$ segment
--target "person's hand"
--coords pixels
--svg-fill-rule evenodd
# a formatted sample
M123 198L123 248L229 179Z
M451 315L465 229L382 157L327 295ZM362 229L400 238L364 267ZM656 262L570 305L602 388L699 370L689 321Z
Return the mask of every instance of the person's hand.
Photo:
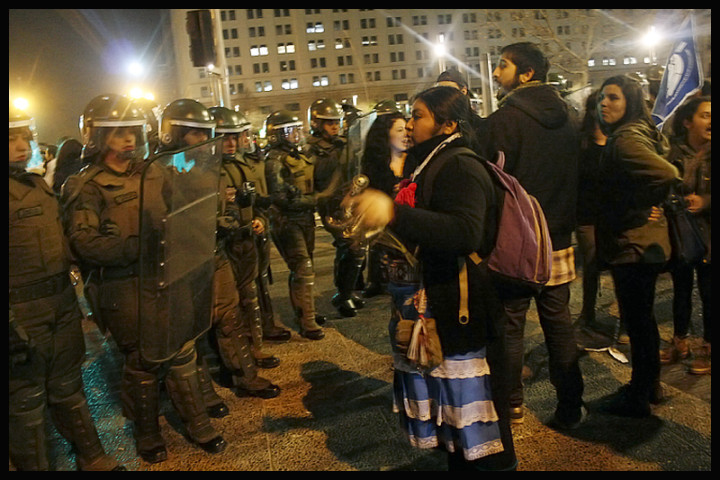
M684 197L688 204L688 211L692 213L696 213L700 211L704 206L704 202L702 197L696 194L691 194Z
M356 223L361 229L369 231L383 228L393 220L394 216L394 202L390 197L381 191L369 188L359 195L345 198L341 205L345 209L349 209L352 213L353 223Z
M251 224L252 226L253 232L257 235L261 235L265 232L265 227L263 222L257 218L256 218L254 219L253 219Z

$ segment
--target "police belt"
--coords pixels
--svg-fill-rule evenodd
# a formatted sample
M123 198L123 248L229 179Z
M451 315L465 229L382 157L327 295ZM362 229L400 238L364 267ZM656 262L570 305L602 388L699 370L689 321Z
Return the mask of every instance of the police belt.
M9 289L9 303L14 304L23 303L60 294L66 287L70 285L70 280L68 272L63 272L33 283Z
M139 263L134 263L128 266L118 267L101 267L99 270L101 280L112 280L138 276L139 274Z

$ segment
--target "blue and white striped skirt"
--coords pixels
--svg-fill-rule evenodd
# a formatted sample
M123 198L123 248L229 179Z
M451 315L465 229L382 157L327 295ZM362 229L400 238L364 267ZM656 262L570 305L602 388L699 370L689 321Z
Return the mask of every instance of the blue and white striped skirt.
M400 423L411 444L418 448L442 448L450 452L462 452L466 460L471 461L503 451L497 416L492 399L490 384L490 372L484 348L461 355L445 356L442 364L429 372L423 372L414 367L402 353L395 351L393 355L394 365L394 400L393 411L399 414ZM410 286L398 286L391 283L387 288L393 296L393 315L389 327L391 340L394 336L399 312L404 319L411 319L413 314L410 299L414 294ZM425 316L432 315L426 311Z

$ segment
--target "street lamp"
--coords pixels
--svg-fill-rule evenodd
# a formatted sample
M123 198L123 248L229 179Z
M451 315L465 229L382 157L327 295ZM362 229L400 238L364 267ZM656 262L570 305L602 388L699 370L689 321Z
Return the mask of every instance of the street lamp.
M436 58L438 59L439 73L445 72L445 57L447 53L447 49L444 43L444 35L440 34L438 39L438 43L433 44L433 51Z
M26 98L20 97L13 99L13 106L18 109L24 111L26 111L29 107L29 102Z
M134 61L130 63L129 63L127 67L127 70L130 75L134 77L139 77L144 73L144 69L143 65L139 62L138 61Z
M656 45L660 42L661 38L660 34L654 26L651 26L648 31L643 38L642 41L650 50L650 63L655 64L656 62L656 54L655 49Z

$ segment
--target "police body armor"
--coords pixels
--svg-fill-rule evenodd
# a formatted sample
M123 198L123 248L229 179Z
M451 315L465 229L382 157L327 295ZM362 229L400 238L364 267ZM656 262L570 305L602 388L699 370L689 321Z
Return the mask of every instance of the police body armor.
M41 176L29 172L15 176L11 174L9 185L9 289L11 345L13 331L17 331L28 345L28 352L17 378L13 373L12 355L10 373L10 426L11 432L10 457L15 467L21 470L47 469L44 421L47 395L60 400L50 405L50 413L59 431L78 451L77 465L82 469L110 469L118 464L106 455L100 442L83 393L80 371L84 352L84 345L79 316L75 317L74 296L68 296L70 251L63 233L59 206L54 193ZM57 299L48 303L47 296ZM59 309L48 312L48 307Z
M314 185L314 173L315 167L313 158L309 158L300 153L291 152L281 147L270 150L266 161L266 177L268 184L268 189L274 205L276 205L282 214L300 213L306 214L314 209L315 205L314 199L310 201L305 200L303 196L313 194L315 190Z
M26 173L17 178L12 177L9 186L9 227L10 231L9 244L9 286L11 291L15 288L57 275L62 274L67 282L69 266L67 245L64 238L57 200L53 192L41 176L34 174ZM36 244L38 248L28 249L27 244Z
M190 340L194 340L210 328L212 321L212 286L215 264L218 182L219 184L222 146L221 139L217 138L176 152L163 153L150 160L144 171L140 199L140 299L139 346L143 357L148 361L161 362L170 358ZM157 170L161 170L165 179L163 195L167 209L163 213L154 207L156 188L151 187Z

